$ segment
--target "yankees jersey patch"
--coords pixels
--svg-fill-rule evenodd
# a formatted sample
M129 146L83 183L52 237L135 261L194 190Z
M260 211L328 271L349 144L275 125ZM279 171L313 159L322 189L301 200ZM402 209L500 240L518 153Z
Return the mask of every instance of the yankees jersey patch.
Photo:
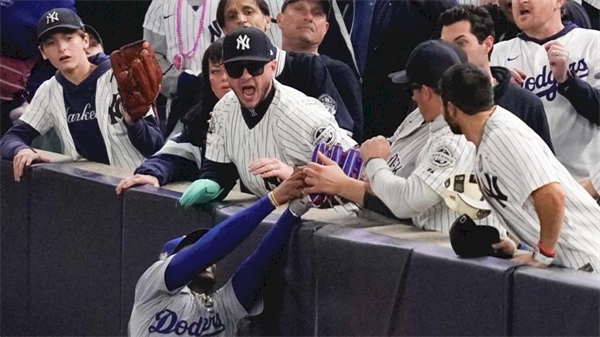
M535 247L540 238L540 223L532 197L533 192L549 184L558 183L565 193L565 209L564 218L557 246L556 264L576 269L590 263L596 271L600 265L600 207L554 156L548 147L539 136L518 118L501 107L497 107L495 112L487 121L477 153L477 179L484 197L492 207L493 213L498 213L504 219L507 230L528 246Z
M518 37L511 40L495 44L490 63L495 66L501 66L511 69L519 69L527 73L522 87L535 94L542 100L546 113L553 145L558 159L568 170L576 178L588 177L593 166L600 161L600 128L579 114L567 98L558 93L558 84L552 73L547 54L543 46L534 41ZM600 88L600 32L567 25L563 31L557 36L556 41L562 44L569 53L569 70L576 76L596 89Z

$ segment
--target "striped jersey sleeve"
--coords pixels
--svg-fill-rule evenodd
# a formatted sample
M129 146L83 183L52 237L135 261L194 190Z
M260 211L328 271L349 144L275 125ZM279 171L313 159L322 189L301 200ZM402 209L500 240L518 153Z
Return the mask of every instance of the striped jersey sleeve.
M226 123L227 116L229 112L227 111L233 101L235 101L233 92L230 92L219 101L213 110L213 114L211 119L207 136L205 157L209 160L220 163L230 163L231 161L227 153L226 144L227 131L228 123ZM230 130L229 134L235 134L235 130Z
M594 168L590 177L591 179L592 185L593 183L594 188L599 195L600 193L600 163L598 163Z
M339 127L334 118L318 100L312 98L308 98L302 101L303 104L286 105L294 101L281 102L278 108L286 113L282 113L277 125L277 132L281 148L289 157L294 159L299 164L303 164L311 160L312 154L316 145L320 143L326 143L330 145L338 143L346 150L356 145L356 142L343 130Z
M26 110L19 119L28 124L36 130L42 135L49 131L53 126L53 120L49 109L60 109L65 104L61 104L63 98L55 94L53 94L59 90L51 90L52 85L59 85L54 79L50 79L42 84L27 107Z
M472 172L474 168L474 156L475 150L473 144L466 141L464 136L455 135L451 133L446 129L431 134L428 144L420 155L414 174L421 179L438 194L442 196L444 192L444 182L452 175L457 173Z
M163 8L165 0L152 0L148 9L145 15L143 24L143 28L147 29L157 34L162 35L166 35L165 28L163 24L164 20L161 16L163 12Z

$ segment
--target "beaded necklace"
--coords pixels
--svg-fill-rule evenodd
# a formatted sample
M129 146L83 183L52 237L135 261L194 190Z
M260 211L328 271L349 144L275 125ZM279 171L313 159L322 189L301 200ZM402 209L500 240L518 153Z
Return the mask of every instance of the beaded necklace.
M178 52L173 58L172 63L176 70L180 71L182 69L184 58L189 59L193 57L199 45L200 40L202 33L204 25L206 10L209 0L204 0L202 6L202 11L199 28L195 38L194 44L192 49L188 52L183 52L183 42L181 28L181 18L182 4L183 0L178 0L176 6L176 28L177 42Z

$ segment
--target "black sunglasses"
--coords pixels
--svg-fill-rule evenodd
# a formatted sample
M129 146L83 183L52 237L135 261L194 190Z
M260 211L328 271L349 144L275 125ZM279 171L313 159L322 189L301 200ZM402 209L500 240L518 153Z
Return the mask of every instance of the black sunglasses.
M266 62L249 61L236 61L238 62L225 63L225 68L229 77L236 79L240 78L243 75L244 69L247 69L249 74L254 77L255 76L259 76L263 74Z

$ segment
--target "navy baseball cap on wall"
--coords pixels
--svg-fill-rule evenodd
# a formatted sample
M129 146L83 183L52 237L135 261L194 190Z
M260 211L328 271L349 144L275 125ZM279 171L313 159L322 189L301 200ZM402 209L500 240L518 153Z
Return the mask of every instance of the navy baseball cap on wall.
M328 16L329 16L331 9L331 1L329 0L317 0L321 2L323 9L324 13ZM288 5L295 2L296 2L301 0L285 0L283 3L281 10L282 13Z
M468 62L468 58L464 51L457 45L440 40L428 40L418 45L410 54L404 70L390 74L389 77L394 83L407 84L414 84L425 85L429 87L436 88L438 82L445 71L454 65Z
M226 35L223 41L223 63L227 63L239 61L249 61L268 62L275 59L277 51L265 33L258 29L253 27L244 27L236 30Z
M37 29L37 36L36 43L38 44L54 30L60 28L64 28L76 30L80 29L85 31L85 27L82 20L76 13L69 9L65 8L56 8L48 11L39 19Z

